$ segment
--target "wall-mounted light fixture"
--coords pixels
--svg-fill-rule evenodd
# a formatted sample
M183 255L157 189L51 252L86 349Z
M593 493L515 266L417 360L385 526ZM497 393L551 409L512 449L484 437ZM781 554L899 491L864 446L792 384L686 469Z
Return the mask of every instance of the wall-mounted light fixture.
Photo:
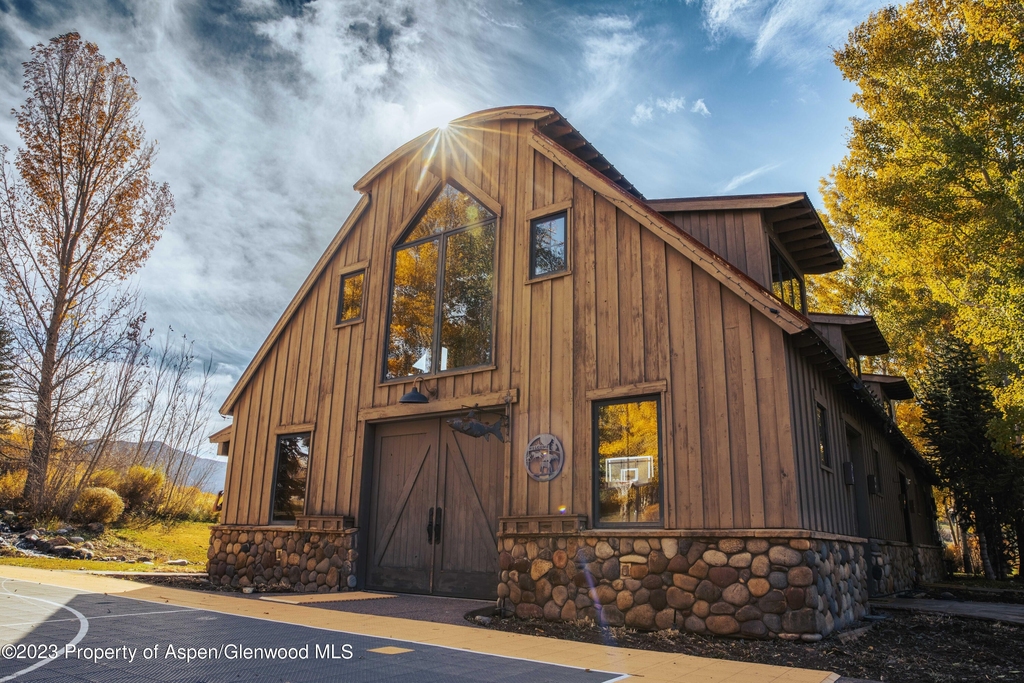
M413 388L399 399L399 403L423 404L429 402L429 398L418 389L422 382L422 378L417 378L414 382ZM431 394L436 396L436 390Z

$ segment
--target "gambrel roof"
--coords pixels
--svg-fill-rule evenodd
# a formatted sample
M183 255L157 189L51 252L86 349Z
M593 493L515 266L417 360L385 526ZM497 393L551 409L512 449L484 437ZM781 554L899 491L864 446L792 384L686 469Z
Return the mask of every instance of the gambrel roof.
M529 145L660 238L786 332L795 334L811 328L811 322L805 316L784 304L763 286L667 219L570 124L554 108L537 106L516 106L482 111L451 121L445 130L452 132L502 120L530 120L536 123L529 135ZM372 201L371 190L374 180L390 166L405 158L422 160L424 151L435 151L444 135L442 129L434 129L406 143L383 159L354 184L354 189L364 194L318 261L221 407L221 414L230 414L239 396L311 289ZM784 206L792 205L796 200L790 199Z

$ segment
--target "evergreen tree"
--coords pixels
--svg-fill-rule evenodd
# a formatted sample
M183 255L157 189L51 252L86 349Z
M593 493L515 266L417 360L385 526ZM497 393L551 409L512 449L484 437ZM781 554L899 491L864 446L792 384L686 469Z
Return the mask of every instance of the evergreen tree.
M1013 482L1017 468L1008 456L996 448L990 435L991 427L1002 417L996 407L991 389L985 384L979 359L963 339L950 336L940 341L936 350L929 360L922 392L923 435L930 443L928 453L945 486L954 494L960 518L972 520L981 545L983 565L987 578L1006 577L1001 528L1003 524L1014 520L1020 507Z

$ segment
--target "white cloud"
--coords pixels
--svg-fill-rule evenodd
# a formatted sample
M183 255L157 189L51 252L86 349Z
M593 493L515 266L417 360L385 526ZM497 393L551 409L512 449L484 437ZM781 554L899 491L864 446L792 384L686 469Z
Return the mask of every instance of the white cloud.
M631 123L635 126L653 119L653 109L651 106L641 103L640 103L635 106L634 112L631 118Z
M755 178L779 167L781 164L776 163L762 166L746 173L734 176L720 189L724 193L730 192L746 184Z
M704 117L712 116L706 105L703 99L698 99L691 108L691 112L699 114Z
M581 36L582 62L586 75L581 79L582 89L569 107L567 115L588 118L599 113L606 104L617 96L629 85L634 60L646 41L639 31L633 18L622 15L613 16L601 15L595 17L581 16L574 18L575 32Z
M518 30L493 7L486 16L440 0L405 4L397 0L312 2L292 10L267 0L249 0L237 9L219 10L200 0L155 3L134 0L55 7L41 5L30 23L15 12L0 8L0 95L9 103L22 101L20 63L29 58L28 48L74 27L109 59L121 58L138 81L141 115L149 137L160 143L153 179L170 182L178 210L139 278L151 324L159 329L169 325L195 339L201 355L213 357L219 401L241 372L355 202L352 183L393 149L415 136L458 115L503 103L498 88L514 89L521 75L507 67L519 60L525 40L501 41ZM7 106L0 113L0 144L19 147Z
M871 11L888 4L882 0L687 0L687 4L699 4L702 10L705 28L713 39L719 40L728 37L737 37L752 44L750 59L755 66L768 59L790 65L805 66L820 62L823 54L827 55L831 47L841 45L845 40L847 33Z
M686 104L685 97L673 97L666 98L659 98L654 102L658 108L668 113L674 113L685 108Z
M656 112L660 112L664 114L672 114L686 110L686 98L673 96L653 99L649 98L645 101L637 104L631 117L631 123L636 126L654 119ZM692 111L703 113L706 117L709 113L703 104L703 100L699 100Z

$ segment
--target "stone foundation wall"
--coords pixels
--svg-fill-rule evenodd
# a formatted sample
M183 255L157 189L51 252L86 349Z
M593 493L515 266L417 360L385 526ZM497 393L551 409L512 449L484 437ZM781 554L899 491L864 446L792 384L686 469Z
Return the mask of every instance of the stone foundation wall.
M942 548L933 546L918 546L914 547L904 544L893 544L872 540L869 544L870 559L869 584L872 595L887 595L911 589L923 582L933 582L945 578Z
M651 630L676 628L692 632L752 637L815 640L862 617L867 603L866 569L862 548L849 543L803 538L682 538L660 535L632 537L592 534L547 534L524 536L516 533L499 539L501 575L498 590L499 600L521 617L565 622L585 617L606 625Z
M917 565L921 573L921 582L928 583L940 581L946 579L946 569L944 561L944 549L939 546L918 546L915 548L917 560Z
M896 545L883 543L873 540L869 544L870 559L869 586L872 595L887 595L912 588L916 583L916 575L913 548L907 545Z
M354 588L356 583L355 569L357 558L355 529L332 533L314 532L285 527L237 527L219 526L212 529L207 565L210 580L228 586L243 588L251 586L263 590L327 593Z

